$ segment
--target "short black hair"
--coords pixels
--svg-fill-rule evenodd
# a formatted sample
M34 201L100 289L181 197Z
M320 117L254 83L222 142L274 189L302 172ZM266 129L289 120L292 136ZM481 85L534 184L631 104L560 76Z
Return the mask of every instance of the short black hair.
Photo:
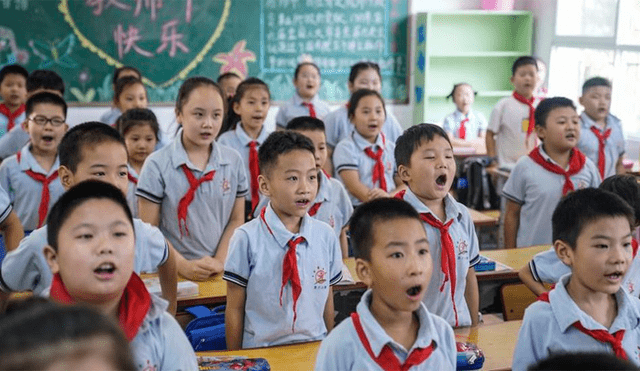
M586 188L570 193L561 199L554 211L552 217L552 241L560 240L568 244L571 248L575 248L577 239L587 225L600 219L604 218L623 217L627 219L632 230L635 223L634 210L621 197L611 192L595 188Z
M350 72L349 76L348 81L353 84L357 78L360 72L370 69L376 71L380 79L381 79L380 67L377 63L368 61L362 61L364 62L359 62L351 66Z
M512 66L512 75L513 77L516 73L517 69L523 66L527 65L531 65L535 66L537 72L538 66L537 61L534 57L530 56L521 56L515 60Z
M402 165L409 166L411 157L413 154L421 144L434 140L436 135L445 139L451 144L449 137L442 127L435 124L427 123L422 123L409 128L397 139L394 154L398 166Z
M23 76L26 81L27 79L29 74L27 70L23 67L17 64L13 64L5 66L1 69L0 70L0 84L1 84L7 75L19 75Z
M40 298L27 298L20 303L20 309L8 313L0 318L0 370L42 370L59 361L88 355L86 345L87 340L98 339L109 339L102 346L109 345L108 354L113 366L119 370L136 371L128 342L118 325L110 318L84 305L62 305Z
M28 77L26 83L26 88L28 93L30 93L40 89L59 91L62 96L65 92L65 85L63 80L60 75L55 72L51 70L34 70Z
M141 73L137 68L130 66L122 66L114 70L114 73L112 79L112 84L115 86L117 82L120 78L120 74L125 71L132 71L136 73L137 74L137 78L139 79L143 78Z
M554 109L569 107L576 110L576 107L572 100L564 97L553 97L551 98L547 98L541 101L536 108L534 113L535 125L542 127L546 127L546 121L551 111L556 110Z
M590 88L599 86L603 86L609 88L613 87L612 86L611 82L607 79L602 77L593 77L588 79L583 83L582 90L582 94L584 95Z
M54 105L60 107L63 111L64 118L66 119L68 107L64 99L58 95L50 92L42 92L34 95L29 98L26 102L25 115L28 117L34 110L37 105L42 104L49 104Z
M219 75L216 81L219 84L226 79L230 78L234 78L234 77L239 79L242 80L242 76L241 78L237 73L233 72L226 72L220 75Z
M63 137L59 145L58 150L59 160L60 166L64 166L74 173L77 169L78 165L82 160L83 152L84 148L91 148L106 142L112 142L121 144L126 151L126 145L123 138L115 128L100 122L91 121L83 123L75 126L68 130Z
M138 84L142 85L145 89L145 95L147 94L146 89L142 80L132 76L126 76L117 80L115 85L113 101L118 102L123 91L130 86Z
M623 360L610 353L591 353L578 352L574 353L560 353L551 355L547 358L542 360L528 368L528 371L561 371L584 370L605 370L609 371L626 370L640 370L636 365L626 360Z
M325 132L325 126L323 121L319 119L308 116L300 116L293 119L288 122L286 128L287 130L310 131L320 131Z
M370 96L374 96L378 97L382 104L382 106L386 117L386 108L384 100L380 93L374 90L366 89L359 89L351 95L349 101L347 110L348 116L350 120L354 117L359 101L364 98Z
M473 90L473 88L470 84L465 82L461 82L461 83L454 84L454 85L451 92L450 93L446 98L446 99L450 99L450 98L455 101L454 96L457 89L458 88L464 86L469 86L472 90L475 96L477 95L477 91Z
M294 79L298 79L297 78L302 67L307 66L313 66L317 71L319 76L321 76L321 72L319 68L315 63L307 61L308 62L303 62L298 64L296 67L294 74Z
M273 167L277 164L278 158L282 155L294 150L306 150L315 155L315 147L309 138L301 134L291 131L277 131L270 134L264 142L260 145L258 153L259 165L261 174L268 176Z
M59 251L58 239L61 227L64 223L78 207L90 200L101 199L111 200L122 208L133 228L133 218L125 196L122 191L111 184L96 180L87 180L77 184L63 194L53 206L50 211L47 220L47 242L55 251Z
M350 240L354 250L355 258L357 258L369 261L371 257L371 250L375 243L374 236L375 235L376 223L383 223L391 220L400 219L414 219L418 221L421 229L422 227L422 222L419 215L415 209L404 200L393 198L378 198L359 205L354 211L349 223L349 228Z
M149 125L154 133L157 141L159 141L159 126L156 115L150 109L142 108L133 108L122 114L116 121L115 126L122 136L124 138L127 132L132 128L138 125Z
M249 77L242 81L238 86L232 102L239 102L247 91L258 88L266 91L270 99L271 97L269 87L267 83L260 79L255 77Z
M633 209L636 223L640 222L640 186L633 175L625 174L621 175L616 175L608 177L600 184L599 188L616 194L626 201Z
M175 109L176 113L182 112L182 109L188 100L192 92L196 89L205 86L209 86L215 90L220 96L223 102L223 112L226 112L227 108L227 101L225 98L226 96L220 86L210 78L202 76L195 76L187 79L183 82L179 89L176 101L176 105Z

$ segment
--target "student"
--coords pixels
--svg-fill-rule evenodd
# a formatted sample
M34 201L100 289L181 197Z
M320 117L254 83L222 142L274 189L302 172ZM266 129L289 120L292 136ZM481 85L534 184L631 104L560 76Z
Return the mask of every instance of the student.
M59 178L63 186L67 189L84 180L92 179L105 181L117 187L126 195L128 186L127 169L127 154L124 140L114 128L99 122L88 122L76 126L69 130L60 143L60 161ZM47 225L32 232L29 236L21 241L17 250L9 252L2 263L0 274L0 289L6 292L32 291L36 295L46 296L52 281L52 274L44 258L43 249L46 245ZM136 232L136 252L133 270L138 273L158 271L163 297L170 302L169 312L175 313L177 284L176 267L176 253L165 239L160 230L138 219L133 219Z
M357 208L350 223L350 231L356 255L356 271L359 277L369 288L362 297L354 313L333 330L321 344L316 360L315 370L456 370L456 349L454 333L445 320L429 312L422 301L430 281L433 266L430 247L419 216L413 208L405 202L394 199L377 199L366 203Z
M26 81L27 99L36 94L42 92L47 92L59 95L60 97L64 97L65 87L64 82L60 76L55 72L50 70L36 70L30 73ZM0 159L4 159L16 153L29 142L29 133L23 129L22 125L15 125L13 128L0 138ZM20 120L19 124L24 120Z
M130 345L138 370L153 368L159 370L197 370L197 363L194 351L176 320L166 311L168 302L148 292L142 280L134 271L135 240L133 220L124 195L121 190L108 183L89 180L77 185L64 194L52 209L51 216L48 220L47 243L44 253L54 276L51 288L51 300L66 304L85 304L118 321Z
M279 108L276 118L276 126L281 129L284 129L288 122L297 117L305 116L322 119L330 112L330 106L319 98L318 93L321 86L320 68L314 62L304 62L297 65L294 74L293 83L297 91L290 100Z
M14 208L25 230L30 231L39 228L44 224L48 210L64 191L58 177L58 144L69 127L66 123L67 106L64 100L56 94L48 93L40 93L33 96L27 101L26 108L27 119L23 123L24 129L29 133L30 143L22 148L18 153L4 160L0 165L0 184L8 193Z
M216 83L206 77L191 77L183 83L178 93L175 112L178 123L182 126L171 144L155 152L148 157L140 174L137 191L140 219L158 227L180 254L176 254L178 272L184 277L191 280L202 281L215 274L222 272L230 238L233 231L244 222L244 198L248 190L247 182L240 155L234 150L214 141L224 117L225 105L223 92Z
M14 210L8 195L4 189L0 185L0 231L2 234L0 242L0 264L4 258L5 252L15 250L18 246L20 241L24 236L24 231L20 220Z
M111 108L100 117L99 121L109 125L113 125L117 119L123 112L119 109L115 103L115 93L117 82L120 78L129 77L134 77L141 81L142 77L140 72L137 68L130 66L123 66L115 69L112 79L112 88L114 92L114 100Z
M386 115L385 103L379 93L373 90L361 89L353 94L350 99L348 115L354 129L350 134L337 145L333 154L333 161L338 178L342 180L354 206L372 199L382 197L388 197L400 182L396 175L394 155L395 141L391 141L382 131Z
M586 370L615 371L629 371L640 370L638 367L629 361L620 359L611 354L600 352L596 352L590 353L583 352L579 353L562 353L551 355L547 358L528 368L528 371L563 371Z
M223 279L227 281L227 302L225 318L227 349L235 349L270 346L295 342L320 340L333 328L334 312L332 286L342 279L342 264L339 244L334 232L328 225L309 216L307 212L317 193L317 169L315 164L313 143L305 136L289 131L271 133L259 150L260 174L259 179L261 192L270 198L269 205L261 211L260 216L238 228L233 235L224 269Z
M458 145L468 146L467 141L484 137L487 126L487 122L484 116L480 112L472 110L471 106L473 105L476 93L469 83L460 83L454 85L453 89L447 97L452 99L457 109L444 119L443 127L449 136L453 144Z
M537 83L538 66L535 58L528 56L522 56L515 61L512 67L512 76L510 80L515 89L511 96L501 99L494 108L491 114L486 134L486 142L487 154L493 158L500 166L513 167L520 157L527 155L536 146L534 133L535 121L534 115L535 107L534 91Z
M137 198L135 194L138 181L138 176L146 159L154 150L159 140L159 125L155 115L151 110L144 108L132 108L120 116L116 122L116 127L124 139L127 147L128 157L128 175L129 183L127 197L131 211L134 217L138 217L138 213Z
M611 84L608 80L601 77L593 77L584 82L582 89L582 95L579 99L580 104L584 106L584 112L580 115L582 134L578 146L598 167L602 180L616 174L622 174L626 172L622 162L625 151L625 141L620 120L609 112L611 103Z
M310 139L314 145L316 165L318 172L318 187L317 194L309 211L309 215L330 225L334 230L339 239L343 258L348 258L348 243L346 233L348 223L354 208L344 187L337 179L329 177L322 168L327 159L327 148L324 123L320 119L304 116L295 118L288 123L286 129L303 135ZM263 198L254 212L254 217L258 217L261 211L269 202L268 198Z
M218 137L222 134L232 129L239 119L239 116L234 111L233 107L234 99L238 86L242 82L242 78L237 74L233 72L226 72L218 77L217 81L216 81L223 91L227 102L227 111L221 128Z
M26 81L28 77L28 71L23 67L16 64L4 66L0 71L0 98L2 98L2 103L0 103L0 136L4 136L4 134L10 131L14 127L21 124L25 118L26 85Z
M128 77L123 77L117 80L114 92L114 105L120 112L125 113L130 109L137 108L147 108L148 104L146 88L144 86L141 80L134 77L126 76ZM111 125L115 125L115 121L107 124Z
M557 205L552 218L554 247L559 258L571 268L571 273L562 277L556 286L548 295L526 309L513 357L512 370L521 371L552 354L563 352L606 352L638 364L640 301L621 288L622 280L631 263L632 255L632 226L634 222L634 214L630 206L618 196L606 191L589 188L570 193Z
M519 276L523 283L533 292L538 296L547 291L543 283L553 284L557 283L562 276L570 272L570 267L566 266L557 256L554 248L552 246L549 250L536 254L530 262L519 271ZM606 179L600 184L599 188L616 194L622 198L633 208L636 222L634 226L634 231L640 224L640 186L634 176L630 175L616 175ZM640 288L640 258L637 254L638 246L638 242L634 239L632 240L633 260L629 269L623 280L622 286L627 292L633 296L638 297Z
M506 199L504 234L505 248L511 248L547 244L551 244L551 214L561 197L571 191L587 187L597 187L601 181L597 169L591 160L585 157L576 146L581 134L578 115L572 101L562 97L547 98L539 104L535 112L536 134L542 143L531 151L529 155L521 158L513 169L502 191L503 195Z
M0 318L0 370L44 370L48 371L97 369L107 371L136 371L128 343L116 322L85 306L63 306L38 298L27 298L15 311Z
M260 194L258 190L258 177L259 173L258 158L258 150L270 133L263 126L270 107L270 94L268 85L258 78L247 78L238 87L237 92L234 98L233 109L240 119L229 131L221 135L217 141L221 144L233 148L242 156L245 174L249 176L250 191L247 195L244 211L247 220L260 201Z
M465 206L457 202L449 193L456 172L456 168L452 146L446 133L442 128L433 124L420 124L407 129L397 142L395 153L399 176L408 187L406 191L399 192L396 197L404 199L419 212L428 237L435 272L423 301L430 312L442 317L453 327L478 325L479 301L478 286L474 267L479 261L479 244L472 219Z

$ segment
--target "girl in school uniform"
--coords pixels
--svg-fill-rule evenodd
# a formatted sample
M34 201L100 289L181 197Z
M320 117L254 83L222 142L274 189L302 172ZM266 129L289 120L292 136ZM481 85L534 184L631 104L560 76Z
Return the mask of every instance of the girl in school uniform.
M141 80L132 76L126 76L117 80L115 85L114 100L114 105L122 114L126 113L129 109L138 108L147 108L148 106L147 92ZM119 116L111 116L112 121L105 121L104 123L114 126Z
M297 117L306 116L322 119L330 112L330 108L328 104L321 100L318 95L321 84L320 68L314 62L301 62L296 68L294 75L293 83L297 91L292 98L280 108L276 117L276 124L278 128L283 129L287 126L288 122Z
M112 88L114 92L114 99L117 82L120 78L129 77L134 77L141 80L142 78L140 71L134 67L130 66L123 66L116 69L113 76L112 81ZM105 113L100 117L99 121L110 125L114 124L122 112L115 104L115 98L111 108L111 109Z
M457 109L445 118L443 124L443 128L449 136L453 145L470 145L466 142L484 137L487 126L486 118L479 112L472 110L472 106L474 102L476 93L470 85L466 83L459 83L454 85L453 89L447 97L452 99Z
M139 201L139 215L142 220L158 226L179 253L176 260L179 274L189 279L202 281L222 271L227 252L229 240L234 230L243 223L244 198L248 191L248 187L242 160L236 151L214 141L222 123L226 106L223 92L216 83L205 77L193 77L186 80L179 90L175 108L176 118L181 127L172 143L150 155L141 170L136 193Z

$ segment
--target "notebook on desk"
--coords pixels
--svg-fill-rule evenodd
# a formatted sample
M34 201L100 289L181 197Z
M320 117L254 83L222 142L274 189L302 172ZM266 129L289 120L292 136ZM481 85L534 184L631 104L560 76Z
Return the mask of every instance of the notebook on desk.
M179 281L177 287L177 298L185 298L197 296L199 295L199 287L197 283L190 281ZM142 279L149 292L159 296L161 296L161 286L158 277L150 277Z

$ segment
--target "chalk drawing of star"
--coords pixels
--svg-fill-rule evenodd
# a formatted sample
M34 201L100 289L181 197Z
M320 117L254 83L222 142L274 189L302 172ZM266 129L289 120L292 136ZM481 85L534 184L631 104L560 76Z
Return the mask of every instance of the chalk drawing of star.
M220 73L221 74L228 72L233 72L239 74L242 78L246 77L248 72L247 61L254 62L256 61L256 56L251 50L245 50L246 44L246 40L242 40L237 42L229 53L218 53L213 57L213 61L221 64Z

